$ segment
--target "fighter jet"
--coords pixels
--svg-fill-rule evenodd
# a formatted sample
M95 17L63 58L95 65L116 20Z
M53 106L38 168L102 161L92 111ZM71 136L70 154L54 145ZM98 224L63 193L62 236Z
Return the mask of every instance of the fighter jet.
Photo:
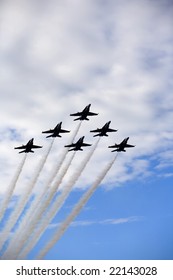
M69 149L69 151L75 150L74 151L80 150L82 151L84 150L80 147L87 146L91 146L91 144L88 144L83 142L84 140L84 136L82 137L75 143L69 144L70 145L65 145L65 147L69 147L73 149Z
M46 138L53 137L63 137L59 134L62 133L68 133L71 131L61 129L62 122L61 122L57 124L54 129L51 129L47 131L43 131L42 133L47 133L50 134L49 133L52 135L48 135Z
M98 133L97 132L99 133L95 135L92 137L101 136L108 136L107 133L110 132L114 132L118 131L114 129L110 129L109 126L111 122L110 120L109 122L108 122L101 128L100 129L98 128L95 130L91 130L90 132Z
M125 148L135 147L135 146L127 144L127 143L129 139L129 137L126 138L119 144L114 143L116 144L112 146L107 147L110 148L117 148L114 150L111 151L113 152L117 151L118 152L122 152L120 151L126 152Z
M17 147L13 148L16 149L25 149L22 151L18 153L24 153L22 152L26 153L29 153L30 152L34 153L35 152L31 150L37 148L42 148L42 146L37 146L33 144L34 138L31 139L31 141L30 139L26 145L24 145Z
M69 115L72 116L79 116L78 118L74 119L74 121L79 120L90 120L86 117L91 116L98 115L98 113L96 113L90 112L90 108L91 104L89 104L89 105L85 107L83 111L72 114Z

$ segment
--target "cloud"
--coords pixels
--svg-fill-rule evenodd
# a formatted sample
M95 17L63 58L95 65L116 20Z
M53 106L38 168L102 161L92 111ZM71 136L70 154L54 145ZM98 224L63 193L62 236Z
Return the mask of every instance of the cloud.
M143 217L138 217L134 216L134 217L121 218L117 218L107 219L99 221L76 221L72 222L71 226L87 226L95 224L96 225L115 225L127 223L140 221L142 218Z
M147 176L156 171L151 164L152 156L157 153L158 166L162 167L169 159L168 153L163 156L163 150L168 148L172 152L172 89L172 11L173 7L169 1L137 1L93 1L36 1L8 1L0 3L1 29L0 34L2 43L0 47L0 58L1 62L0 79L1 103L0 107L1 127L0 158L2 182L4 192L9 179L15 171L15 167L21 160L13 149L14 145L25 144L30 138L35 137L35 141L46 149L48 141L42 137L41 130L52 128L59 122L63 121L65 129L75 129L75 124L69 114L83 109L87 104L92 103L92 110L99 113L98 117L94 117L87 123L83 123L79 135L86 135L86 141L94 141L89 131L97 127L101 127L106 121L112 120L111 127L118 129L118 133L112 133L108 139L101 139L99 146L94 159L83 175L80 182L75 186L82 188L91 184L98 172L112 156L106 146L119 142L126 136L130 136L130 143L137 145L134 149L120 156L116 162L116 167L112 169L104 182L115 186L136 178L143 174ZM54 149L49 161L45 167L45 175L51 169L64 145L69 141L65 135L62 139L57 139ZM36 166L43 151L39 151L33 157L29 156L23 179L33 174L33 166ZM78 154L65 180L67 180L81 161L83 154ZM21 192L23 184L17 188Z
M139 221L143 218L141 217L132 216L132 217L123 218L115 219L110 219L104 220L98 223L102 224L115 225L120 224L134 222Z
M143 217L131 216L133 217L119 218L114 218L97 221L91 220L81 220L75 221L71 223L71 226L75 227L80 226L84 226L101 225L115 225L127 223L136 222L140 221L144 218ZM53 223L48 226L48 229L52 229L56 228L61 224L59 223Z
M127 223L138 222L142 220L144 218L142 217L141 217L134 216L125 218L107 219L99 221L85 220L83 220L75 221L71 223L71 226L75 227L82 226L102 225L115 225ZM49 225L47 229L52 229L56 228L61 224L59 223L53 223Z
M161 177L168 178L173 177L173 173L166 173L158 175Z

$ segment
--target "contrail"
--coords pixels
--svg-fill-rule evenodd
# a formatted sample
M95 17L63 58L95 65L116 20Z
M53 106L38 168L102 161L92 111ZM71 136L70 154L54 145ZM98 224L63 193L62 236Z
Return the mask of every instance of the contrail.
M51 175L43 186L38 194L33 200L30 207L26 213L23 221L21 222L20 223L19 227L16 232L15 235L14 241L16 241L20 239L20 235L23 234L23 229L25 229L28 223L28 222L33 214L33 209L39 208L38 207L39 203L42 201L48 189L58 173L63 163L68 152L68 149L64 149L64 151L62 155L60 160L56 166ZM80 128L82 122L80 122L77 126L71 138L70 142L74 142L73 141L77 134ZM68 165L67 163L67 169L62 175L62 180L65 175L71 163L72 159L71 159L69 163ZM15 242L14 244L16 244Z
M95 191L106 175L114 163L117 157L117 154L116 156L105 168L97 179L88 190L82 197L73 209L72 211L62 224L60 226L54 234L54 236L40 252L36 258L37 259L43 259L44 257L47 253L55 244L61 237L70 224L76 217Z
M48 188L54 180L60 169L65 159L67 154L68 154L68 148L64 148L64 152L63 152L60 160L56 166L55 167L50 177L46 183L45 185L46 189L48 185ZM81 120L80 122L77 126L69 142L70 143L72 143L77 135L78 132L81 126L82 122Z
M51 206L51 207L48 211L44 216L43 219L39 225L36 229L28 243L17 257L18 258L22 259L26 257L27 255L32 249L40 238L49 223L54 217L63 204L65 200L68 196L71 191L72 188L82 173L98 145L100 139L100 137L91 150L87 155L86 157L80 165L79 169L77 170L69 181L65 186L63 189L61 194L57 197L55 201ZM27 234L27 238L31 236L31 234L34 230L33 226ZM24 245L24 244L26 240L26 236L24 236L22 244ZM20 252L21 246L18 251L19 252ZM40 218L36 221L39 222ZM21 245L21 241L20 240L20 245ZM49 203L51 202L50 200Z
M39 221L41 218L44 212L47 208L51 202L58 189L60 184L64 177L76 153L72 153L74 154L70 157L70 159L64 168L62 173L60 174L59 178L50 189L48 193L44 193L43 192L42 201L38 200L37 208L38 209L34 211L35 208L30 209L29 213L27 213L27 216L24 221L20 226L20 230L19 234L15 233L15 237L6 253L3 257L6 258L15 259L17 255L22 248L27 239L30 237ZM35 205L37 203L34 203L34 207ZM44 197L45 195L46 194L46 197ZM37 202L37 198L36 201L34 202Z
M52 140L51 144L42 160L41 160L37 170L31 182L26 189L23 195L21 195L16 207L14 211L10 217L8 221L3 230L2 235L2 239L0 240L1 246L2 246L4 242L8 239L8 236L11 230L17 221L25 206L29 199L29 196L31 193L43 168L49 154L51 150L54 140Z
M12 196L16 185L19 177L23 169L23 167L25 163L27 154L25 154L20 164L12 181L8 188L7 193L5 195L1 205L0 212L0 220L1 220L7 208L9 202Z
M63 171L60 175L58 179L53 186L53 187L50 188L50 192L47 192L47 191L50 186L50 185L55 178L63 163L65 159L68 152L68 148L66 148L63 153L61 159L48 180L43 186L41 191L33 202L24 218L23 222L20 225L11 244L4 256L2 257L7 258L9 257L14 259L13 252L16 256L15 250L16 252L16 244L21 244L20 248L22 248L22 244L26 241L26 234L28 237L28 230L30 233L30 227L31 229L32 227L30 235L32 233L33 229L42 215L43 211L44 212L51 201L57 190L67 171L75 155L75 152L73 155L70 159L68 163L66 165ZM80 128L82 122L80 122L77 126L71 138L70 142L71 144L74 140ZM47 193L46 202L44 199L44 204L42 201L46 193ZM32 217L33 215L35 219L31 221ZM37 208L36 212L32 209L36 209ZM22 243L22 241L24 237L24 241ZM28 223L29 220L29 225Z

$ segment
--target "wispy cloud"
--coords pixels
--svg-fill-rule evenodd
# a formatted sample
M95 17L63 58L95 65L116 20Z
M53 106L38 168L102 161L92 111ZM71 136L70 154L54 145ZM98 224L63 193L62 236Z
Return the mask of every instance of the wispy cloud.
M126 223L137 222L142 220L143 218L144 217L133 216L132 217L122 218L114 219L110 219L104 220L99 222L99 224L104 224L113 225Z
M130 216L132 217L120 218L114 218L97 221L95 220L81 220L75 221L71 223L71 226L75 227L82 226L102 225L116 225L121 224L134 222L138 222L144 219L140 216ZM61 224L59 223L53 223L49 225L47 229L52 229L56 228Z

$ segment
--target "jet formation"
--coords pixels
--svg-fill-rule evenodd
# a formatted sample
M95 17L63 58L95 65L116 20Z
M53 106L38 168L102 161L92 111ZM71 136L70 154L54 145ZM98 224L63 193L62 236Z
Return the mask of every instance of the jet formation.
M74 121L79 120L81 121L86 120L88 121L90 119L87 117L98 115L98 113L90 112L90 110L91 104L89 104L80 112L70 114L70 116L76 116L78 117L74 119ZM70 133L70 131L68 130L62 129L62 122L60 122L52 129L44 131L41 132L44 134L50 134L45 138L56 137L63 137L59 134L64 133ZM100 136L98 137L108 136L108 134L106 133L113 132L117 132L117 130L109 127L111 122L112 121L108 121L103 127L95 129L90 131L92 133L96 133L96 134L92 136L95 137ZM71 148L67 151L83 151L82 147L90 146L93 144L84 143L84 137L86 136L84 136L80 138L74 143L69 144L64 146L64 147ZM126 152L126 148L136 147L127 143L130 137L126 137L120 144L115 144L111 146L108 146L108 148L113 148L112 152ZM42 148L42 146L38 146L33 144L34 138L31 138L26 145L18 146L20 147L16 147L13 149L20 149L24 150L19 152L20 153L30 153L28 152L34 153L33 149L38 148Z

